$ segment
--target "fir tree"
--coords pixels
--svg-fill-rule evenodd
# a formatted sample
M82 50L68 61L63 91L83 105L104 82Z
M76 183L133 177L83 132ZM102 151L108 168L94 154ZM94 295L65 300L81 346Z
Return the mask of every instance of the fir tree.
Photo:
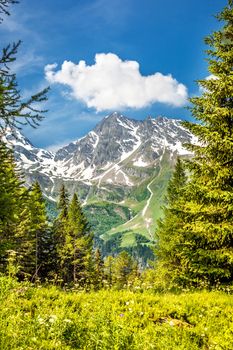
M9 7L11 4L15 4L19 2L16 0L0 0L0 15L4 14L9 16L10 15L9 11ZM3 20L1 16L0 18L0 23Z
M81 205L76 194L75 193L69 205L68 214L68 228L67 232L65 249L66 253L65 255L65 259L70 259L71 264L72 268L72 281L83 286L84 286L90 283L93 269L92 253L93 247L93 236L86 218L82 210Z
M89 225L83 212L80 203L76 194L75 193L71 201L68 206L68 196L63 185L60 192L60 197L58 206L60 210L58 217L55 221L54 232L58 261L58 272L64 283L73 283L78 284L81 286L85 286L90 283L92 279L93 267L92 251L93 247L93 237Z
M19 179L13 157L12 151L8 149L4 143L0 140L0 181L1 185L0 198L0 259L1 271L4 272L6 267L7 251L10 250L14 250L16 247L16 233L19 227L23 213L22 203L23 195L25 191L22 187L22 183Z
M23 238L24 244L21 243L21 253L22 259L21 265L25 272L30 276L32 280L36 280L40 277L41 278L45 277L47 273L46 268L49 250L49 234L46 210L45 203L39 183L35 182L30 189L28 193L27 207L29 215L28 222L29 220L28 226L25 231L26 231Z
M101 256L101 253L99 249L98 248L95 250L94 261L94 268L93 270L94 274L93 279L93 283L96 289L100 289L103 287L104 275L104 262Z
M113 283L113 275L114 257L112 256L107 256L104 260L104 278L108 287L112 287Z
M0 56L0 181L1 185L0 198L0 257L2 270L5 270L5 264L7 251L10 251L11 256L15 256L15 260L19 259L19 255L24 241L24 248L29 249L30 241L26 242L27 234L31 228L28 192L23 186L23 182L20 179L20 175L17 170L13 158L13 153L9 150L7 150L6 146L3 142L3 137L7 128L13 133L15 128L19 128L21 124L28 124L32 126L37 126L42 117L43 111L37 109L35 103L47 100L46 94L49 89L46 89L33 96L27 101L23 101L17 85L16 76L10 69L11 63L15 61L20 42L4 47ZM0 0L0 22L3 20L2 15L9 15L9 6L18 2L14 0Z
M68 194L64 185L65 184L63 184L60 189L58 203L57 207L59 211L57 218L55 218L53 225L52 232L54 247L53 259L55 264L55 271L58 277L60 278L64 277L63 255L63 251L66 240L68 216L68 205L69 203Z
M166 199L166 204L163 208L163 218L158 221L158 227L155 233L155 239L156 243L155 248L155 254L156 258L155 267L158 278L166 288L171 285L177 284L182 273L182 269L181 252L183 248L183 243L184 237L181 231L183 227L183 213L181 209L185 200L184 196L187 179L182 161L178 157L174 172L168 184Z
M129 282L135 278L137 274L137 264L135 260L125 251L123 251L119 253L119 255L114 259L113 270L113 279L114 283L118 289L121 289L127 286Z
M7 128L14 132L15 128L20 128L21 125L29 124L34 127L38 126L40 121L43 119L43 114L47 110L40 110L36 107L37 103L47 100L47 94L49 87L40 92L32 96L27 100L23 102L16 78L16 74L12 72L10 67L11 63L15 61L16 57L21 41L11 44L2 49L2 53L0 56L0 138ZM10 15L9 10L9 5L18 3L18 1L12 0L0 0L0 14ZM4 18L0 17L0 24L3 19Z
M217 17L220 21L224 22L223 28L207 38L206 42L209 46L208 52L209 71L211 75L209 79L198 81L204 91L202 96L190 99L193 105L191 109L193 116L201 122L197 124L188 122L184 123L185 127L198 137L199 144L188 146L194 153L194 158L190 161L189 166L192 176L187 188L187 200L183 208L184 216L183 234L185 238L182 253L183 267L185 271L183 283L187 284L200 285L204 282L211 286L220 283L231 283L233 279L233 152L233 1L229 0L227 5Z
M64 185L64 183L61 187L59 195L58 207L59 213L58 219L61 221L66 221L66 220L68 216L68 207L69 201L68 194Z

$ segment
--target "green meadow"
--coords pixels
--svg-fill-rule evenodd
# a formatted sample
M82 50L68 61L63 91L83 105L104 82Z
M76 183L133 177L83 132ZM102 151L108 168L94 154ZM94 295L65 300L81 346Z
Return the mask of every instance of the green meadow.
M233 349L233 296L220 291L207 291L183 292L179 294L157 294L154 290L150 289L143 291L139 288L134 290L102 290L97 292L65 291L53 286L45 287L33 286L28 283L20 283L3 276L0 280L0 350L48 350L57 349L61 350L84 349L88 350L101 349L122 349L134 349L147 350L151 349L172 350L195 350L199 349L226 350Z

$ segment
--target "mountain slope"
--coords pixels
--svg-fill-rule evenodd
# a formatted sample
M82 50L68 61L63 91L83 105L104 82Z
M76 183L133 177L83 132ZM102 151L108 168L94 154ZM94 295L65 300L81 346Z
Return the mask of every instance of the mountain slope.
M18 131L14 138L10 133L6 137L7 142L14 148L15 157L18 165L22 171L28 185L33 181L39 180L44 194L49 199L55 201L62 182L64 182L71 195L75 190L91 214L89 216L94 228L98 227L97 232L99 243L106 244L117 238L120 247L136 246L143 236L147 242L152 241L157 219L161 214L161 206L167 183L178 155L183 156L191 155L181 144L188 142L193 142L193 136L181 126L180 121L163 117L154 118L149 117L142 121L129 119L118 113L114 112L102 120L95 128L82 138L58 150L55 154L35 147ZM109 220L103 220L104 211L109 216ZM124 211L128 215L122 215Z

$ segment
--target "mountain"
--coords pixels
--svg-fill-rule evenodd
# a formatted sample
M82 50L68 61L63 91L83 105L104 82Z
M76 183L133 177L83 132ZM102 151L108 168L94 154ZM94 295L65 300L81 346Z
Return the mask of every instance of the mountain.
M130 119L118 113L114 112L102 120L95 128L82 138L63 147L54 153L34 147L18 130L13 137L9 132L6 136L6 140L14 149L16 162L22 171L27 183L38 180L41 185L44 194L50 201L55 201L62 182L64 182L70 193L77 191L86 209L99 240L109 242L117 247L134 247L138 245L145 246L153 239L153 234L156 224L156 220L161 214L160 208L169 178L171 174L177 156L190 156L189 152L184 148L183 144L195 141L192 135L182 126L180 121L160 116L156 118L148 117L142 121Z

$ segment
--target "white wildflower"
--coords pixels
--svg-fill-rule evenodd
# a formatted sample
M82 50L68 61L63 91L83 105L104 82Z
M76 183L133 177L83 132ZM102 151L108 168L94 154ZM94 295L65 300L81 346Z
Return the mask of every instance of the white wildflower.
M72 321L69 319L64 319L63 321L67 323L71 323Z

